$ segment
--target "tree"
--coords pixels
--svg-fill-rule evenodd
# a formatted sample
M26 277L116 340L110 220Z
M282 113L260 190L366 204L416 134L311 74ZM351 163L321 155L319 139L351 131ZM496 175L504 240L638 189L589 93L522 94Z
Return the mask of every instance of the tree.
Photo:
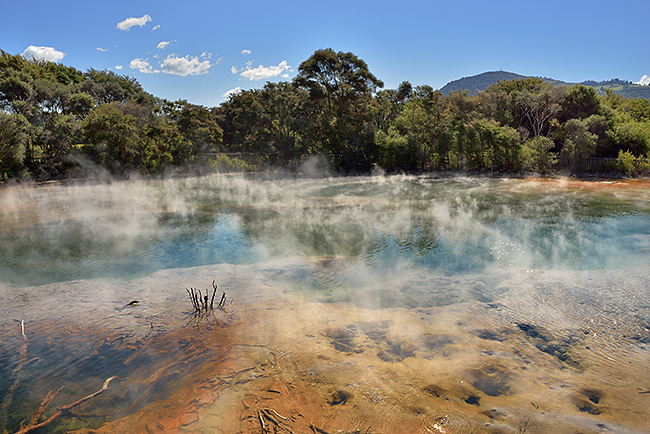
M93 159L97 162L117 171L121 171L137 167L139 154L137 147L138 141L138 134L135 117L124 114L117 103L99 105L90 112L83 122L82 130L87 143L86 147Z
M370 96L376 89L383 87L383 82L378 79L370 72L366 63L351 52L335 52L331 48L318 50L308 59L300 64L295 82L300 87L309 91L313 100L325 100L327 109L330 116L342 116L351 102L363 96Z
M554 143L549 137L539 136L528 140L521 146L520 153L521 169L525 172L534 172L544 174L550 171L553 166L557 163L557 157L552 151Z
M329 154L335 167L344 171L365 171L370 169L375 154L374 131L370 106L372 93L378 88L383 87L383 83L370 72L366 63L351 52L335 52L331 49L322 49L317 51L299 66L299 72L294 81L295 85L308 91L317 109L313 113L311 133L321 151Z
M575 118L584 119L601 112L601 98L593 87L577 84L568 88L566 95L561 104L561 110L558 115L558 120L565 123L568 119Z
M42 172L39 176L44 176L47 178L53 178L65 175L69 164L66 159L77 140L77 134L80 128L80 123L72 115L53 114L48 119L39 136L38 144L42 151L40 168Z
M216 116L213 112L202 106L192 104L183 102L179 113L176 122L177 127L179 131L192 145L190 152L192 156L196 156L201 153L208 152L213 152L219 149L222 145L223 131L217 123Z
M544 134L547 131L551 121L561 110L561 103L564 99L565 87L555 86L549 84L545 84L535 91L525 89L517 98L518 105L526 120L533 137L537 137Z
M307 132L308 120L306 113L308 109L308 94L302 89L297 88L286 82L276 83L267 83L259 94L259 99L263 112L263 118L266 125L264 139L272 149L272 159L276 162L287 162L298 159L302 155L310 152L311 141Z
M570 169L574 173L578 173L586 169L586 159L592 155L595 149L597 136L589 132L587 122L579 119L570 119L562 126L565 134L565 140L562 153L569 158Z
M7 114L0 111L0 180L3 180L20 172L23 166L30 140L30 124L21 114Z
M642 122L629 119L615 123L613 130L610 134L615 143L616 149L630 152L638 156L645 155L650 153L650 122Z
M490 97L481 97L485 100L482 108L484 115L494 119L502 125L508 125L516 129L525 128L529 135L535 137L548 133L551 122L560 112L566 91L566 86L556 86L542 79L529 77L522 79L502 81L495 85L489 87L486 92Z
M92 96L84 92L77 92L70 95L64 103L63 113L73 115L79 120L83 120L92 108L96 106L96 101Z
M116 74L109 70L99 71L91 68L83 75L88 79L75 86L74 92L84 92L90 95L96 100L98 104L106 104L112 102L117 102L126 103L135 98L144 92L141 85L133 78L127 76Z
M9 111L22 114L29 120L33 119L35 111L34 102L36 95L33 84L33 79L27 72L19 70L10 69L8 70L3 70L0 79L0 102L3 108Z
M488 156L489 164L485 164L482 168L488 168L493 171L513 171L519 169L520 143L520 138L518 132L514 128L507 126L499 126L497 123L488 121L484 119L480 119L475 125L481 144L481 151Z

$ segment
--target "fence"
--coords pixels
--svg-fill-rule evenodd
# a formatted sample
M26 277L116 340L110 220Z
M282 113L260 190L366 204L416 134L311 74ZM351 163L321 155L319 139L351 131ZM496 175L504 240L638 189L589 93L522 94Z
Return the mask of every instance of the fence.
M589 169L599 168L604 169L612 169L616 167L619 158L617 158L588 157L586 160L586 167ZM568 168L570 165L570 158L566 156L559 156L557 166L559 168ZM645 158L636 158L634 163L647 164L647 159Z

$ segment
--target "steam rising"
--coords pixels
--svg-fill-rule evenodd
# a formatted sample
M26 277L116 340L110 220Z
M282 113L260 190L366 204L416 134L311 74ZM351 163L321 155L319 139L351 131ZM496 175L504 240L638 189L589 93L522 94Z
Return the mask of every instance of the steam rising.
M337 258L346 262L346 267L331 270L339 284L360 274L380 276L395 266L421 267L448 273L473 272L488 269L602 269L647 264L649 247L647 223L650 212L647 197L627 198L621 189L581 193L551 185L555 192L536 182L474 178L374 177L345 178L261 179L234 175L185 179L143 180L96 185L52 186L44 188L16 187L1 191L2 238L0 280L16 283L29 283L27 270L42 269L50 271L33 277L34 283L100 276L130 278L160 269L223 263L253 263L274 258L295 257L314 260ZM304 168L304 172L328 175L316 160Z
M211 382L222 352L230 372L209 388L231 387L214 401L212 413L225 417L243 400L238 391L259 389L268 395L270 383L256 383L266 371L274 381L290 378L292 391L335 396L329 403L339 411L374 411L423 423L422 427L482 427L496 422L512 433L520 421L533 420L543 427L589 427L600 430L603 420L591 417L605 407L608 427L643 422L648 402L635 389L647 382L647 345L650 341L648 270L650 259L650 186L594 182L453 177L378 176L349 178L332 177L321 160L308 161L296 177L225 175L192 178L0 189L0 312L4 318L26 318L29 332L45 325L30 350L53 354L33 369L34 382L53 389L63 376L76 383L81 375L105 378L117 374L135 379L124 383L127 405L139 396L142 378L157 378L157 366L174 366L168 374L191 379L201 363L208 363ZM186 327L184 287L206 287L214 278L235 302L208 331ZM77 345L66 361L66 345L52 349L47 341L50 321L54 335L62 330ZM99 339L91 333L69 336L70 321L98 331ZM255 367L275 350L283 355L273 369ZM0 355L12 357L16 352L11 339L0 339ZM279 401L263 404L269 409L291 400L272 389ZM617 422L614 403L629 398ZM136 311L123 308L132 299L142 300ZM165 341L167 331L179 331L179 341ZM351 406L337 398L352 388ZM0 368L8 379L11 365L2 361ZM163 337L158 343L143 344L150 336ZM279 376L282 360L291 372ZM576 414L590 410L589 418L578 418ZM151 356L157 344L166 349ZM547 407L535 412L529 403ZM363 420L363 413L346 419ZM187 357L197 366L184 366Z

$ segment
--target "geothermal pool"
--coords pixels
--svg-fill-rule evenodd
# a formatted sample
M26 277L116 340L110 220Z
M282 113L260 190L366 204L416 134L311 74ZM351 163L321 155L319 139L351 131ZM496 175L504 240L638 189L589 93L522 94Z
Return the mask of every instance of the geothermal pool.
M0 196L0 433L43 421L62 407L100 390L106 379L115 377L104 392L78 406L37 432L406 433L506 433L591 432L650 433L650 185L648 181L397 176L308 178L220 175L196 178L4 188ZM196 288L211 295L213 280L226 295L223 305L197 315L185 289ZM46 409L31 422L50 391L53 396Z

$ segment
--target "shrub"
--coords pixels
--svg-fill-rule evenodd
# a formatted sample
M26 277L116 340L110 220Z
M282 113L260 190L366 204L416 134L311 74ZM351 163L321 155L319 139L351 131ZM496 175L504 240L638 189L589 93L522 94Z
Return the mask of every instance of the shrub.
M543 174L549 172L554 165L557 164L557 157L555 153L551 152L554 146L554 143L549 137L539 136L528 140L522 145L520 152L521 166L523 171L528 172L534 172Z

